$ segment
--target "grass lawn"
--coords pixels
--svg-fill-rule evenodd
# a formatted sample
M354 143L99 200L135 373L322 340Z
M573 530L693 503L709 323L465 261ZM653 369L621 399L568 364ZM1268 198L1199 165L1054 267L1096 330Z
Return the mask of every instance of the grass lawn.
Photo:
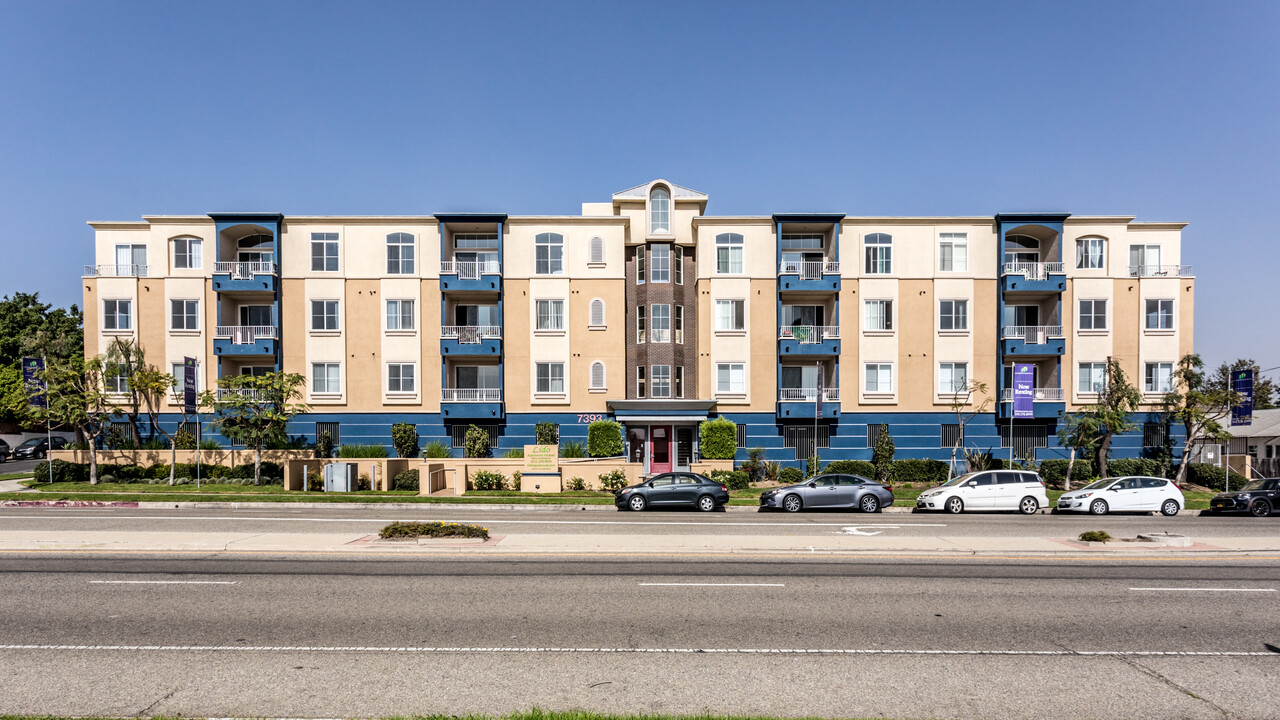
M12 480L22 478L31 477L32 474L29 472L20 472L18 473L12 473L0 474L0 480Z

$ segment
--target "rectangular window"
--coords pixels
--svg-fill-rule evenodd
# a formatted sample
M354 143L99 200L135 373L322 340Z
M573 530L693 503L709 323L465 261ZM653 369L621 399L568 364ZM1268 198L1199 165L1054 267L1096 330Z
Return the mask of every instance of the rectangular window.
M104 391L109 394L129 394L128 375L112 365L104 369L103 376Z
M680 246L674 246L673 251L673 265L675 284L683 284L683 267L684 249Z
M134 245L119 245L115 247L116 255L115 276L131 276L144 277L148 276L147 247L144 243Z
M1079 300L1079 330L1103 330L1107 329L1106 300Z
M1005 448L1013 447L1015 456L1019 458L1034 458L1036 448L1044 448L1048 446L1048 426L1039 424L1031 424L1024 422L1012 424L1012 433L1009 425L1000 426L1001 446Z
M184 362L171 362L171 375L174 381L173 389L173 393L181 399L184 392L185 370L185 366ZM195 388L198 394L203 389L203 385L200 367L200 363L198 361L195 366Z
M637 398L642 399L646 398L646 371L644 366L639 366L636 368L637 372Z
M174 255L174 269L198 269L202 267L202 240L198 238L177 238L173 241Z
M1148 276L1157 274L1161 268L1161 245L1130 245L1130 276Z
M967 363L939 363L939 394L947 394L964 393L968 386Z
M131 319L131 300L104 300L103 323L104 330L131 330L132 326Z
M1106 363L1078 363L1078 393L1101 393L1105 387L1106 381Z
M640 305L637 309L637 344L644 344L646 341L646 322L645 307Z
M684 344L683 325L683 306L677 305L672 309L674 310L673 331L673 341L677 344Z
M870 274L890 274L892 270L892 236L884 233L871 233L864 238L865 256L865 273Z
M716 236L716 274L743 274L744 263L743 256L743 236L736 233L726 233Z
M337 272L339 268L339 242L337 233L311 233L311 270L317 272Z
M785 427L784 436L784 447L795 449L795 459L804 460L812 456L814 452L816 439L816 449L830 448L830 427L824 424L817 427L810 425L790 425Z
M564 363L536 363L536 393L562 394L565 392L564 383Z
M646 283L647 274L646 247L642 245L636 248L635 260L636 270L636 277L638 285Z
M1172 376L1173 367L1172 363L1145 363L1145 381L1144 390L1148 393L1168 393L1173 391Z
M563 236L557 233L542 233L535 236L535 274L542 275L560 275L564 273L563 260Z
M967 300L942 300L940 306L939 329L943 331L962 331L967 330Z
M389 363L387 367L387 393L416 393L416 365L412 363Z
M496 425L475 425L469 424L455 424L451 426L450 434L453 448L464 448L466 432L471 427L477 427L485 432L488 436L490 446L496 446L498 442L498 430Z
M967 233L941 233L939 249L939 271L953 271L960 272L967 271L967 262L968 252Z
M675 366L674 371L674 397L679 399L684 397L683 388L683 378L684 380L683 366Z
M667 398L671 397L671 366L667 365L655 365L651 367L652 385L652 398Z
M893 331L893 300L866 300L864 304L864 325L866 331Z
M339 300L311 300L311 307L312 320L311 325L312 331L339 331Z
M745 365L741 363L717 363L717 393L724 394L745 394Z
M1143 444L1145 448L1159 448L1165 446L1168 435L1166 431L1166 427L1163 423L1153 422L1148 422L1143 424Z
M1076 241L1076 269L1104 269L1104 238L1081 238Z
M940 443L940 447L945 448L952 448L957 446L960 442L960 425L953 423L951 424L943 424L940 426L941 432Z
M746 425L742 423L738 423L736 426L736 448L747 448L747 438Z
M651 246L652 255L650 263L650 281L657 283L670 283L671 247L669 244L655 244Z
M415 301L408 299L386 300L386 330L391 331L410 331L415 329L416 324Z
M716 311L716 331L743 331L745 327L745 300L717 300L715 305Z
M1145 303L1146 329L1173 330L1173 299L1147 299Z
M563 314L564 300L535 300L536 316L535 330L554 331L564 331L564 319Z
M866 393L876 393L887 394L893 392L893 367L891 363L866 363L865 368L865 380L864 389Z
M415 270L415 251L413 235L406 233L393 233L387 236L386 252L387 256L387 274L413 274Z
M663 343L670 342L671 306L667 304L653 304L651 308L651 342L658 343Z
M340 394L339 363L312 363L312 393L317 394Z
M199 330L199 300L171 300L171 330Z

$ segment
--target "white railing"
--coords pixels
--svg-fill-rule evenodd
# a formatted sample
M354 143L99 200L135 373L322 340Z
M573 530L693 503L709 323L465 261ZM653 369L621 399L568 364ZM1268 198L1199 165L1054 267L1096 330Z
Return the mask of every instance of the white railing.
M260 339L277 339L277 329L273 326L217 326L215 338L225 339L230 338L233 344L252 344Z
M447 325L441 327L441 337L447 339L456 339L463 344L478 344L483 339L492 339L501 338L501 326L488 325L484 326L471 326Z
M254 275L264 274L269 275L278 275L278 268L273 262L263 261L246 262L232 261L224 262L215 262L214 274L230 273L232 280L252 279Z
M823 275L839 275L839 262L828 261L783 262L779 265L779 274L798 274L802 280L821 279Z
M449 261L441 261L441 275L458 275L460 279L468 280L478 280L482 274L501 274L501 263L497 261L463 261L459 262Z
M815 344L820 343L827 339L836 339L840 338L838 326L783 325L779 327L779 338L795 340L802 344Z
M123 265L84 265L83 277L148 277L149 265L125 264Z
M814 386L804 388L781 388L779 392L779 400L783 402L816 402L818 395L818 389ZM823 402L839 402L839 387L824 387L823 392Z
M498 388L442 388L442 402L501 402L502 391Z
M1034 388L1034 402L1061 402L1064 398L1063 390L1060 388ZM1004 388L1002 395L1003 402L1014 402L1014 388Z
M1192 275L1192 266L1188 265L1142 265L1138 266L1129 266L1129 275L1132 277L1187 277Z
M265 394L260 390L253 388L218 388L216 394L218 400L228 399L238 397L253 399L258 399Z
M1050 273L1064 274L1063 263L1059 262L1012 262L1003 264L1002 274L1021 274L1028 280L1046 280Z
M1053 325L1051 326L1005 326L1001 328L1001 339L1019 339L1031 344L1044 344L1048 338L1062 338L1063 334L1061 325Z

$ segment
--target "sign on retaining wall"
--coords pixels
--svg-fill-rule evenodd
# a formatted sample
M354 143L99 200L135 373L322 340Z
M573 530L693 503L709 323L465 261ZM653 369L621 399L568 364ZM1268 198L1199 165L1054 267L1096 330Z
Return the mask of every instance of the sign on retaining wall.
M554 473L559 471L558 444L556 445L524 445L524 473Z

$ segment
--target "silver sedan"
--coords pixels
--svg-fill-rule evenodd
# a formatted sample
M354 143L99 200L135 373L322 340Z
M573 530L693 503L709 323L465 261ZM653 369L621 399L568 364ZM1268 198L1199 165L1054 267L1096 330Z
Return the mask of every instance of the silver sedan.
M891 487L860 476L840 474L827 474L813 477L802 483L770 490L762 494L760 500L760 510L782 509L792 513L804 509L856 509L866 512L878 512L882 508L893 504L894 498Z

